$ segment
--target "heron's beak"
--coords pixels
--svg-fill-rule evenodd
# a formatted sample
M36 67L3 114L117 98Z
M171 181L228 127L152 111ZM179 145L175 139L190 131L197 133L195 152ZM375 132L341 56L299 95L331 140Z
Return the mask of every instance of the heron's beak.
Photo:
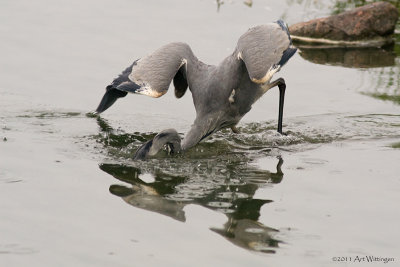
M278 127L277 131L281 134L282 134L282 126L283 114L284 100L285 94L286 84L282 83L283 84L279 84L279 108L278 123Z

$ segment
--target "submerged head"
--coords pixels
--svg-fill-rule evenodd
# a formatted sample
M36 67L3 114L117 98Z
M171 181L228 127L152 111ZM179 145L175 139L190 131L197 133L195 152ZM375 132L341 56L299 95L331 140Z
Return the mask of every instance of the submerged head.
M151 140L142 145L136 152L133 158L137 160L145 159L150 156L154 156L159 151L166 145L169 149L171 154L175 153L179 153L181 150L181 139L179 135L175 129L167 129L162 131L158 134Z

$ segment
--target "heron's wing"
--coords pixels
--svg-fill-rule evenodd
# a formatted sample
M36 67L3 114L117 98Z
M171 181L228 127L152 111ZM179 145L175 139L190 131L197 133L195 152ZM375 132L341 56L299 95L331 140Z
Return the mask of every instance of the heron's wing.
M166 93L172 80L174 81L175 91L176 98L182 97L185 93L188 87L188 83L186 77L186 66L187 62L186 58L194 55L188 45L183 43L171 43L162 47L151 54L141 59L137 60L120 74L111 84L106 87L106 91L96 111L98 114L108 109L117 99L125 96L129 93L141 94L153 97L160 97Z
M273 74L279 70L296 51L296 48L292 48L290 36L286 26L283 21L277 21L279 22L253 27L240 37L237 47L238 51L238 57L244 61L247 70L252 81L256 83L264 83L270 80Z
M186 55L191 52L190 48L187 44L181 43L170 43L160 48L151 54L137 61L135 65L133 65L132 69L129 75L128 74L129 81L141 87L140 90L135 90L135 93L143 94L154 97L160 97L166 93L172 80L174 80L175 91L175 95L179 98L183 96L188 86L186 78L186 63L187 65Z

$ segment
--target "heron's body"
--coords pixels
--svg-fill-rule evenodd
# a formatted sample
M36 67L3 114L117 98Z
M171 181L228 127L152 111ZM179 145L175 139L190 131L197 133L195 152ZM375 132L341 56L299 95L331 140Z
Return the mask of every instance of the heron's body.
M217 66L208 65L197 59L188 44L182 43L173 43L167 44L145 58L137 60L107 87L107 91L97 109L99 113L103 111L113 104L117 98L125 96L128 92L155 97L159 97L166 93L172 79L174 84L176 97L180 99L185 93L188 87L191 91L196 112L196 118L190 130L183 140L181 145L176 131L171 129L160 133L161 137L150 141L140 148L136 155L137 158L143 158L156 153L165 144L174 144L174 150L185 150L193 146L214 132L227 127L234 127L251 108L252 104L271 88L277 85L285 85L282 78L271 83L271 78L296 51L291 45L290 36L282 20L277 22L252 28L240 37L235 51Z

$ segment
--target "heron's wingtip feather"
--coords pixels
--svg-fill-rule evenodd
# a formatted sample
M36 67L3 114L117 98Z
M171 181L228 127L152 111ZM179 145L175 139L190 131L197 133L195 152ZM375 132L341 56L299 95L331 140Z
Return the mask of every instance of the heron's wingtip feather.
M297 48L290 47L288 48L284 51L281 59L278 64L280 66L282 66L296 53L297 49Z
M289 30L287 24L281 19L280 19L277 21L275 22L280 26L283 31L285 31L290 41L290 45L292 42Z

